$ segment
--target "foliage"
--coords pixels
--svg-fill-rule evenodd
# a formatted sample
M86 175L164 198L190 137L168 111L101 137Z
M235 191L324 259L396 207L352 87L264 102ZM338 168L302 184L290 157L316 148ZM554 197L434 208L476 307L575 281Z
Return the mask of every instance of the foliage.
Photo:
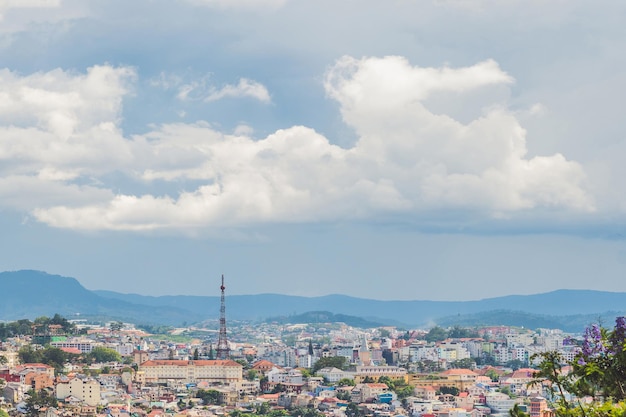
M199 389L194 397L202 399L204 405L212 404L218 404L219 402L220 396L218 391L214 390L207 390Z
M403 380L393 380L387 376L381 376L378 380L379 383L383 383L387 385L390 390L396 393L399 399L403 399L408 397L414 394L414 387L408 384Z
M343 401L350 401L351 399L351 395L349 391L338 391L336 395L336 398Z
M64 364L76 359L80 355L69 354L58 348L50 347L42 349L34 349L32 345L24 345L18 352L21 363L43 363L48 365L54 367L56 372L59 373L63 370Z
M506 367L510 368L515 371L525 366L527 366L527 363L518 359L516 359L506 362Z
M118 352L113 349L108 348L101 346L95 346L91 351L88 356L90 360L96 363L115 362L121 362L121 356Z
M448 336L448 334L446 330L438 326L434 326L436 327L431 328L427 334L425 336L425 340L428 342L436 342L445 340Z
M333 357L325 357L321 358L316 362L312 368L311 373L315 373L319 370L326 367L334 367L343 370L345 370L347 366L347 359L342 356L335 356Z
M350 402L347 406L345 411L346 417L361 417L364 415L360 408L357 404Z
M25 406L26 414L30 417L35 417L39 416L40 409L48 407L58 407L58 402L55 397L51 395L45 390L36 391L31 389L28 393L28 397L25 402Z
M555 407L557 416L571 417L622 416L626 411L626 318L618 317L612 330L593 324L585 330L581 350L571 362L565 362L558 352L546 352L532 357L541 359L539 370L533 383L545 383ZM579 399L583 397L592 397L592 404L584 404ZM571 372L565 372L565 366L571 367Z
M58 314L56 314L51 318L49 318L44 316L36 318L33 322L27 319L21 319L13 322L5 323L0 323L0 340L6 340L7 338L35 334L46 334L50 331L49 325L61 325L61 332L67 334L72 334L76 332L76 327L66 319Z
M475 330L471 329L470 329L456 325L451 329L448 332L448 337L451 338L475 338L479 337L479 335Z
M124 323L120 321L115 321L110 324L110 330L114 332L118 332L124 327Z
M474 369L476 368L476 362L474 359L470 358L463 358L465 359L456 360L451 362L450 365L451 368Z
M337 385L341 387L346 386L353 386L355 385L355 381L353 379L347 378L341 378L337 383Z
M313 408L309 407L296 407L292 409L291 409L289 413L292 417L324 417L324 414L317 410Z
M175 329L171 326L159 325L141 324L139 324L135 326L136 328L144 331L152 335L168 335L171 330Z
M509 410L509 417L530 417L530 415L524 412L520 409L519 404L514 404L513 408Z
M442 394L449 394L454 396L458 396L460 391L459 390L457 387L453 387L443 386L439 388L439 392Z
M5 410L1 409L0 410L0 417L9 417L9 415Z

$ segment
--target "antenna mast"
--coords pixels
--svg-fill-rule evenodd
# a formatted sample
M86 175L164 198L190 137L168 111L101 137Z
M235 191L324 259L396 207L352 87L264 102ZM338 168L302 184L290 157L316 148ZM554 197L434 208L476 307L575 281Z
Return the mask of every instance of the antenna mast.
M220 288L221 292L220 320L219 338L217 348L217 359L220 360L228 359L230 351L228 346L227 337L226 325L225 308L225 292L224 277L222 273L222 280Z

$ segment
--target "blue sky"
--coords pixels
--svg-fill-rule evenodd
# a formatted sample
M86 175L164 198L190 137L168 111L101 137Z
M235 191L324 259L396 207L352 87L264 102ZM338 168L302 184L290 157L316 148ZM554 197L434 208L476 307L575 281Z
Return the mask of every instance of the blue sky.
M229 294L280 293L312 296L335 293L378 299L463 300L573 288L626 291L625 196L626 123L623 116L626 5L615 1L375 0L132 0L3 0L0 9L0 270L36 269L77 278L85 287L151 295L182 294L217 295L220 275L225 273Z

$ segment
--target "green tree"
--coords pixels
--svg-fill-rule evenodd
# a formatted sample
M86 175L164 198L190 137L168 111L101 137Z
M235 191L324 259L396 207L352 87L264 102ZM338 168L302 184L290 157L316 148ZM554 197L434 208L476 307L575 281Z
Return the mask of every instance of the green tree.
M269 402L264 402L262 403L256 407L256 414L259 415L264 415L268 414L271 408Z
M336 395L336 398L343 401L351 401L351 394L349 391L341 390L342 391L338 391Z
M452 361L451 364L451 368L472 369L476 368L476 363L474 359L470 358L465 358L460 360Z
M557 417L602 417L607 416L616 417L626 415L626 318L617 316L614 328L608 329L596 324L589 326L585 331L580 353L571 361L565 361L558 351L546 352L533 356L532 360L541 359L535 378L529 385L542 384L549 390L550 398ZM582 403L577 398L590 397L593 401L589 403ZM572 368L571 372L567 373L563 370L564 365Z
M438 326L434 326L436 327L431 328L427 334L425 336L425 340L428 342L435 342L442 341L448 338L448 334L446 330Z
M448 331L448 337L451 338L475 338L479 336L477 332L474 330L466 328L461 327L457 325Z
M350 402L347 406L345 411L346 417L363 417L363 413L360 408L357 404Z
M5 410L1 409L0 410L0 417L9 417L9 415Z
M121 355L116 351L112 349L101 346L97 346L92 349L88 356L91 360L96 363L115 362L121 362Z
M51 395L45 390L36 391L31 389L28 393L28 397L25 401L25 408L26 414L30 417L38 417L39 413L42 408L51 407L58 407L58 402L55 397Z
M449 394L454 396L458 396L459 392L459 389L455 387L453 387L443 386L439 388L439 392L442 394Z
M219 404L220 396L219 392L215 390L205 390L201 389L196 392L196 398L198 398L202 399L203 403L203 404L207 405L212 404Z
M198 360L199 358L199 352L198 348L195 348L193 354L193 360Z
M514 404L513 408L509 410L509 417L530 417L530 415L529 414L524 412L520 409L519 404Z
M43 363L43 355L41 350L35 350L31 344L22 346L19 350L18 353L19 358L22 363Z
M334 367L343 370L345 370L348 364L346 358L342 356L335 356L331 357L324 357L319 359L313 366L311 371L314 373L323 368L330 367Z
M353 379L347 378L341 378L337 383L337 385L341 387L346 386L353 386L355 385L355 381Z
M246 374L246 379L250 381L254 381L258 376L258 371L254 369L249 369Z
M8 359L4 355L0 355L0 365L3 365L8 363Z

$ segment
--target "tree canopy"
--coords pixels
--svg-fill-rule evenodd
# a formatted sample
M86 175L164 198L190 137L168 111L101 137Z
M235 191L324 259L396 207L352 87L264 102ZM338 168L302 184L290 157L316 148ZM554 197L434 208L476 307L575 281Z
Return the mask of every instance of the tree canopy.
M318 371L323 368L330 367L334 367L343 370L345 370L348 364L346 358L342 356L336 356L332 357L325 357L321 358L313 365L312 369L312 373L316 373Z
M107 348L103 346L97 346L92 349L88 356L91 360L96 363L115 362L121 362L121 356L118 352L113 349Z
M557 350L534 355L531 359L540 359L539 369L532 384L550 382L544 385L549 389L556 415L560 417L585 417L618 416L626 415L626 318L617 316L613 330L596 324L589 326L585 331L580 352L570 361L565 361ZM576 399L590 396L592 403L583 403ZM564 372L564 367L571 367L570 373Z

